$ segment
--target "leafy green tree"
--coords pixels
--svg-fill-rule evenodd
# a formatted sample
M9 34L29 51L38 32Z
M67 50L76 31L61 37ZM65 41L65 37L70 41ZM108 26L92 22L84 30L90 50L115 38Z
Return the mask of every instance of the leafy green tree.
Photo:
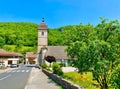
M23 41L22 40L18 40L16 43L16 47L17 47L21 48L23 45Z
M105 18L104 20L103 18L100 24L99 24L95 27L94 28L89 25L81 26L78 28L76 28L77 33L76 33L72 36L70 37L73 37L71 43L68 47L67 51L69 56L75 60L74 65L74 66L78 68L79 72L82 73L87 71L91 71L93 75L93 77L99 84L101 88L102 89L107 89L108 87L109 80L109 76L114 68L118 65L115 64L119 64L117 61L119 57L120 59L119 51L120 44L119 37L120 33L118 33L119 29L119 25L118 21L114 21L106 22Z

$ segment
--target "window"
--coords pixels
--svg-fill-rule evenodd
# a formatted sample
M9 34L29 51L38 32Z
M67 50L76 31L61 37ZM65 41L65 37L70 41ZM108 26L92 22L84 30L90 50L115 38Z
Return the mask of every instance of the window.
M42 36L44 36L44 32L42 32Z

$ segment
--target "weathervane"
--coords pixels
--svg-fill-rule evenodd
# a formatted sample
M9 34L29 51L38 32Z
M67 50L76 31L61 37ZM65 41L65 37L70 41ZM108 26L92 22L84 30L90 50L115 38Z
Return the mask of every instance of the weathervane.
M44 18L42 18L42 22L44 22Z

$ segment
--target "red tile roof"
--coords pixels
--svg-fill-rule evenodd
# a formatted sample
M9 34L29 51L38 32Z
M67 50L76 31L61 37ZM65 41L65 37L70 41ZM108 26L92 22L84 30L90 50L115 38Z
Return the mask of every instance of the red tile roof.
M38 26L38 30L47 30L48 29L47 25L43 22Z
M38 26L38 30L47 30L48 28L46 24L44 22L44 18L42 18L42 23Z
M27 58L37 58L37 54L33 52L27 52L26 55Z
M14 56L18 56L22 57L23 55L19 53L12 52L8 52L2 49L0 49L0 56L3 57L9 57Z

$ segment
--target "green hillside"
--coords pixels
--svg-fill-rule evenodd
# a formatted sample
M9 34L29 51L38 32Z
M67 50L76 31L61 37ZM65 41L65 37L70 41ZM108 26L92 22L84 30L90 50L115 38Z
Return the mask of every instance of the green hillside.
M18 52L24 54L29 51L36 52L37 52L37 45L38 29L38 25L34 23L22 22L0 22L0 48L2 48L8 51L14 52ZM65 43L63 39L64 39L64 35L63 32L59 31L62 29L60 28L56 28L58 29L49 29L48 32L49 33L48 36L48 45L64 45L64 43Z
M29 51L36 52L37 52L37 46L38 28L38 24L25 22L1 22L0 25L0 47L6 50L14 52L19 52L24 54ZM106 30L108 30L107 27L109 28L109 23L112 24L112 25L114 29L114 22L117 22L115 21L106 21L105 23L104 18L98 25L94 26L90 24L83 25L82 23L77 25L73 25L63 26L59 28L51 29L49 27L48 32L48 45L60 46L64 45L68 45L68 46L75 42L79 41L82 42L82 41L89 42L90 39L88 40L90 34L89 33L93 34L96 33L94 36L91 36L95 39L98 39L99 37L102 39L107 36L108 35L113 33L107 33L110 32ZM102 29L101 32L102 35L98 37L96 36L98 28L101 29ZM115 27L120 28L120 24L117 24L117 27L115 24ZM105 29L106 32L103 35L103 29ZM100 25L106 26L104 28ZM116 38L117 36L113 37ZM101 38L102 36L103 38Z
M4 49L9 51L13 51L17 52L24 53L27 51L36 51L37 47L36 48L37 44L37 29L38 25L33 23L19 22L1 22L0 25L0 47Z

